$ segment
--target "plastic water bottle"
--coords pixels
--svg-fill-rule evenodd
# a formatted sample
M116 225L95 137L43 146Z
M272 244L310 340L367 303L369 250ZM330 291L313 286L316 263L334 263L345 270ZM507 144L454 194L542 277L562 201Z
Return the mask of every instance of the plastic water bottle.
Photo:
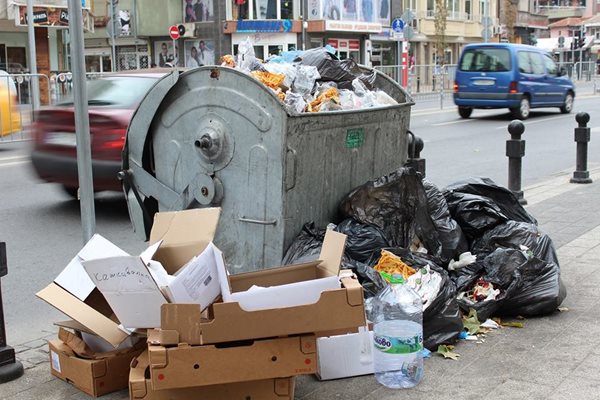
M423 310L421 297L409 286L405 282L401 275L395 273L390 279L390 284L373 299L372 304L371 318L374 325L374 345L373 360L376 381L389 388L410 388L415 386L421 381L423 374L423 359L421 350L423 349L423 337L422 318Z

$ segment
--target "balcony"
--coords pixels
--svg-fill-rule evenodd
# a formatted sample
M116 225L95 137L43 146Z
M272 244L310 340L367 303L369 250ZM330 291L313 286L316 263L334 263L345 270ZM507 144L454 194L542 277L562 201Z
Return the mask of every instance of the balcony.
M586 7L586 0L541 0L539 3L538 13L547 16L550 21L571 17L581 17L584 15Z
M519 11L517 15L517 19L514 26L526 28L530 28L547 29L548 23L548 16L546 15L530 13L525 11Z

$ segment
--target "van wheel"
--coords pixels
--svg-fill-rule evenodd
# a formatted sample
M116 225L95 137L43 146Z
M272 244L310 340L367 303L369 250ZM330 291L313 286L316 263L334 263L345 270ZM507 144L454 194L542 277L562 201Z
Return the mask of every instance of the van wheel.
M573 108L573 103L574 99L572 93L571 94L570 92L566 94L563 105L560 108L561 113L567 114L571 112Z
M468 118L471 116L473 109L469 107L458 107L458 111L460 116L463 118Z
M523 96L520 102L520 106L518 108L514 108L510 109L514 117L521 120L524 120L528 118L530 114L530 102L528 96Z

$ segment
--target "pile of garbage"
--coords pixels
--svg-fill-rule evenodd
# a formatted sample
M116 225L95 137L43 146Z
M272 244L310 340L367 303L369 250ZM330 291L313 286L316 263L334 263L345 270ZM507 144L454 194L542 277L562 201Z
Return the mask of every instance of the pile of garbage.
M330 223L329 227L348 236L342 266L355 272L364 288L368 318L369 300L387 285L384 274L401 273L421 296L424 304L423 326L425 347L431 350L442 344L454 343L463 331L463 317L474 311L482 322L493 316L525 317L549 314L556 310L566 297L566 289L561 280L559 263L552 240L537 225L537 220L525 210L511 191L486 178L472 178L452 184L441 190L411 168L400 168L390 174L365 183L348 194L339 204L339 213L343 219L336 225ZM285 255L285 263L313 260L319 252L325 229L308 222Z
M340 60L335 54L335 49L329 46L302 51L289 51L263 61L257 58L251 41L248 39L239 45L239 50L236 56L226 55L221 58L222 65L240 70L251 75L273 91L284 104L291 116L303 113L362 109L399 104L393 98L383 91L374 87L376 71L361 69L353 59Z

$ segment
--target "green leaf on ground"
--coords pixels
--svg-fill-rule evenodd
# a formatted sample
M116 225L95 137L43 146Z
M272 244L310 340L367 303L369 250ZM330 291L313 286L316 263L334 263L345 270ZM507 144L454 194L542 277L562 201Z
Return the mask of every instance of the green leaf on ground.
M507 327L522 328L524 327L524 323L523 322L513 321L507 321L509 322L503 321L502 320L501 325Z
M457 361L460 356L461 355L452 351L453 350L455 346L449 345L439 345L436 353L440 354L441 355L445 358L449 358Z
M464 328L468 331L468 333L472 335L477 334L480 329L481 324L477 317L477 313L475 309L470 309L468 316L463 316L463 324Z

